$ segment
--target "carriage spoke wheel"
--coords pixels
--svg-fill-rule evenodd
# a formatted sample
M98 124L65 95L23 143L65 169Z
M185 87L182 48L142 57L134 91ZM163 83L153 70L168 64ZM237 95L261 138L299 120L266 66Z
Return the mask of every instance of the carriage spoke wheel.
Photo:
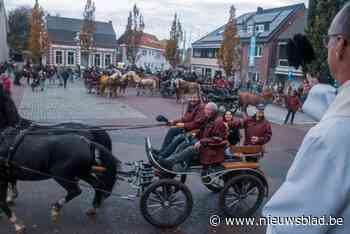
M252 175L238 175L228 180L224 187L219 196L219 206L224 215L230 217L247 217L253 215L259 208L263 201L265 189L261 179L256 176Z
M164 179L156 182L152 184L146 189L142 195L140 200L140 204L141 212L146 221L155 226L161 228L172 228L177 226L181 224L188 218L191 213L193 205L193 199L190 191L185 185L178 181L171 179Z

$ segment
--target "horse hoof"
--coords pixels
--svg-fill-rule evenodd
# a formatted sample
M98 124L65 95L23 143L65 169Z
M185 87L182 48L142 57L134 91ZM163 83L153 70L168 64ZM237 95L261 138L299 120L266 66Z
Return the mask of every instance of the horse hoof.
M25 225L21 224L16 224L15 227L16 234L24 234L25 233L25 229L26 229Z
M97 213L96 209L95 208L91 208L86 211L86 215L91 219L93 220L96 219Z
M51 214L52 222L56 224L58 223L59 219L59 211L55 210L57 209L52 209Z

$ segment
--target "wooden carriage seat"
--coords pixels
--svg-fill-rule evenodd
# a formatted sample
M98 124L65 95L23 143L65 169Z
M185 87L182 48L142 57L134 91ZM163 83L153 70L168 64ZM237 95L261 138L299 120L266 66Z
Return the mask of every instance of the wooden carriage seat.
M222 165L223 167L224 165L225 169L236 169L243 168L256 169L260 166L259 165L258 163L250 162L223 162Z
M241 158L243 160L240 162L223 162L222 165L227 169L247 168L256 169L260 166L258 162L247 162L246 159L248 157L262 157L264 152L264 147L262 146L230 146L230 149L233 154Z
M245 155L257 155L261 154L261 156L264 152L264 146L255 146L251 145L253 146L230 146L230 149L233 154L238 156Z

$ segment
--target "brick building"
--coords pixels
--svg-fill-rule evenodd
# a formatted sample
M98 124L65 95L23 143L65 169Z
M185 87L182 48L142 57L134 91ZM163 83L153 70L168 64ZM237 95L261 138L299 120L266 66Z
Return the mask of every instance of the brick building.
M280 41L279 37L296 23L298 19L306 15L306 9L304 4L298 4L277 8L265 9L258 7L256 11L239 16L236 20L238 32L241 42L241 69L235 76L240 76L243 80L266 81L273 82L276 78L275 70L277 66L278 59L277 55L278 51L278 46ZM192 44L192 50L191 69L205 76L213 77L216 72L224 72L218 65L216 57L221 44L225 25L200 39ZM256 36L256 42L254 64L249 64L249 54L251 38L254 33Z

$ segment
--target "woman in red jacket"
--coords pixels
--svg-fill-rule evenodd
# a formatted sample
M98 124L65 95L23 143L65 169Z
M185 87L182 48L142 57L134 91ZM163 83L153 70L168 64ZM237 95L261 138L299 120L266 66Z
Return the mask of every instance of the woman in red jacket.
M293 91L292 95L287 97L286 104L286 105L288 112L285 119L284 123L287 124L288 121L291 115L291 119L290 123L293 124L294 120L295 114L299 109L301 105L301 103L297 95L296 91Z

